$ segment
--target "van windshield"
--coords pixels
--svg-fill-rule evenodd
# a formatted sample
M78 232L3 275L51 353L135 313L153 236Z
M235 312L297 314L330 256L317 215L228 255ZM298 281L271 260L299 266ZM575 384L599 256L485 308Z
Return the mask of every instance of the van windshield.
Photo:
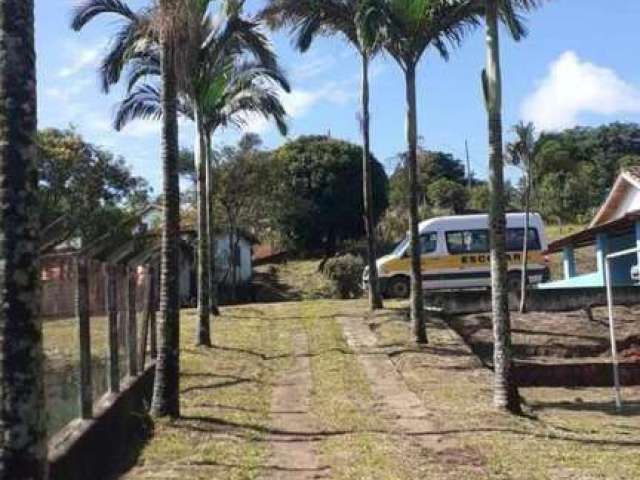
M392 253L393 256L398 257L402 256L408 245L409 241L409 237L407 236L400 242L398 244L395 248Z

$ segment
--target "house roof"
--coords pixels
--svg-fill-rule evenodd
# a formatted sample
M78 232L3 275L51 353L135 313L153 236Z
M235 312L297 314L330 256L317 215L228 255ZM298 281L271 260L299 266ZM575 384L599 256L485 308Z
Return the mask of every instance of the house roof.
M630 188L640 190L640 167L629 167L621 172L617 178L607 198L598 211L589 226L590 229L598 225L607 223L615 220L614 216L618 210L622 201L626 198ZM624 211L624 214L629 213Z
M613 236L620 236L632 232L636 221L640 220L640 209L629 213L615 220L590 227L570 235L549 243L546 253L555 253L561 251L568 246L572 246L575 248L579 248L592 245L596 242L597 235L601 233L606 233Z

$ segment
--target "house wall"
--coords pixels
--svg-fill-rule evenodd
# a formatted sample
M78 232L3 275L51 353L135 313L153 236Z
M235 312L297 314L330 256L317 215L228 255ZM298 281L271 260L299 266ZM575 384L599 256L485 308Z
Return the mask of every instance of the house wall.
M221 284L227 285L231 284L229 260L230 256L230 239L229 235L220 235L216 237L217 246L216 255L216 277ZM239 256L240 264L236 270L237 278L237 283L244 284L251 282L253 271L251 245L246 239L242 238L239 241Z

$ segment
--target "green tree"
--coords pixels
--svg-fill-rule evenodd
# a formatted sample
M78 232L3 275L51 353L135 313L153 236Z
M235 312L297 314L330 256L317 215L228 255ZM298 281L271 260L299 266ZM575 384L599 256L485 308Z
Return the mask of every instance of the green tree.
M464 186L446 178L442 178L430 184L427 189L427 196L435 207L449 211L455 214L464 214L468 201L468 189Z
M461 160L455 158L452 154L438 151L428 151L418 146L417 160L418 168L418 197L422 203L430 203L428 189L431 183L444 179L462 185L466 185L465 167ZM390 205L408 210L409 186L409 175L407 165L407 155L402 153L399 157L399 162L390 178Z
M274 194L278 199L278 207L274 213L276 223L287 240L296 248L310 251L323 248L327 255L333 254L338 243L343 240L360 238L365 232L361 221L364 210L363 198L353 186L362 182L363 171L361 167L362 148L346 142L321 136L307 136L288 143L273 152L272 162ZM381 164L374 158L372 179L374 196L374 220L377 221L387 206L387 177Z
M301 51L306 52L318 35L340 35L357 51L361 62L361 120L363 155L363 193L365 213L364 217L367 240L367 260L369 283L369 305L372 310L383 308L382 296L379 289L376 256L376 232L374 218L374 205L372 177L373 173L373 160L370 150L370 101L369 68L371 60L378 52L380 35L371 29L362 29L359 21L361 14L367 15L367 2L362 0L270 0L262 15L275 27L289 26L296 37L296 45Z
M64 216L69 229L69 235L78 235L85 243L110 231L114 225L120 224L138 208L143 206L148 199L149 189L145 180L132 175L123 158L115 156L105 149L85 142L79 134L72 130L49 129L38 132L37 141L38 146L39 196L40 223L45 227Z
M482 75L483 88L487 113L489 140L489 182L491 191L489 217L490 226L492 302L494 334L494 406L515 413L521 412L520 399L514 377L512 355L510 317L508 301L508 278L506 254L506 227L504 183L504 166L502 136L502 77L500 59L499 34L498 24L500 19L504 21L513 37L518 40L524 36L525 31L520 21L519 11L532 9L538 4L538 0L485 0L484 5L485 9L484 13L486 25L486 66Z
M528 234L530 222L530 202L536 155L535 148L536 144L535 137L535 127L533 123L527 123L521 122L513 127L516 137L515 141L507 145L507 163L521 169L524 175L523 182L523 201L525 213L525 234L523 238L521 282L520 313L525 313L526 309L526 299L528 279L527 269L528 265L528 250L529 238Z
M279 69L276 57L269 42L261 32L259 23L241 18L241 3L228 1L222 15L214 20L209 15L210 1L190 0L188 4L189 40L181 43L179 57L187 59L180 72L179 85L182 102L179 109L182 114L194 121L196 127L195 154L198 216L198 302L199 318L196 341L200 345L210 345L209 310L217 311L215 276L215 250L211 235L214 228L212 198L214 191L210 151L211 137L218 128L226 126L244 126L248 114L258 114L268 119L273 118L283 134L286 134L285 114L276 87L288 92L290 88L283 72ZM159 74L157 56L154 43L149 43L143 56L130 64L128 95L121 104L116 117L116 128L120 129L133 118L158 118L161 113L158 90L151 78Z
M2 236L0 243L0 332L2 372L0 376L2 451L0 458L0 478L20 480L40 480L46 478L47 448L46 444L43 371L42 325L39 314L38 224L37 207L37 152L35 142L37 119L35 48L34 35L34 5L32 0L0 0L0 129L0 229Z
M633 123L614 123L597 127L578 127L559 132L542 132L536 143L536 175L537 183L545 182L548 187L559 173L562 177L572 178L582 171L591 170L591 178L580 174L582 183L569 182L578 189L570 192L563 188L565 210L557 212L554 203L560 193L547 188L542 193L538 187L533 191L533 202L548 219L571 223L588 221L605 199L621 168L640 164L637 160L640 156L640 126Z
M368 37L375 38L377 31L384 35L384 48L402 69L405 78L407 139L407 165L409 180L409 203L411 259L411 318L417 343L427 343L426 322L425 324L418 223L418 180L417 157L418 152L416 78L416 70L421 59L429 47L434 47L443 58L448 58L448 42L458 44L469 27L476 24L475 9L467 7L465 2L443 2L439 0L369 0L361 16L362 27Z
M261 140L256 134L246 134L239 141L237 147L227 147L222 149L219 155L219 165L216 169L217 184L216 195L217 202L223 212L230 240L230 250L228 271L231 283L231 300L237 301L238 262L237 256L241 229L249 230L253 228L260 214L264 212L262 200L264 196L263 188L265 184L262 166L268 162L268 154L260 150Z

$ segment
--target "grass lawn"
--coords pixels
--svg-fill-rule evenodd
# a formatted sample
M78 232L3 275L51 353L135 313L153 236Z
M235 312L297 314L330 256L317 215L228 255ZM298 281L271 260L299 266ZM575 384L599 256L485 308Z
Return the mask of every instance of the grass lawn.
M635 405L622 414L616 414L613 409L611 388L530 388L521 390L530 418L511 417L497 413L491 408L492 376L468 350L453 331L437 320L430 323L430 346L417 352L410 341L410 330L402 310L385 315L377 315L373 322L381 343L400 353L392 357L411 389L419 393L424 402L442 422L442 428L455 435L460 447L471 458L475 457L483 465L483 475L477 474L473 478L526 479L634 479L640 467L640 459L637 453L640 446L640 387L624 388L625 400ZM443 473L441 478L450 478Z
M183 311L182 338L182 419L174 421L162 420L155 423L154 434L124 479L232 479L313 478L309 476L278 476L278 466L270 465L271 442L280 434L298 435L301 441L312 442L320 464L328 468L317 478L390 480L482 478L517 479L632 479L640 469L640 421L636 409L617 416L612 410L610 389L522 389L529 417L516 418L497 413L491 408L492 376L451 329L436 320L430 324L430 346L418 349L411 341L403 303L389 302L389 309L369 317L363 301L313 301L226 308L214 324L215 348L193 348L195 312ZM358 356L347 344L338 318L367 322L376 332L379 344L369 355L389 355L407 386L421 398L434 429L415 435L403 434L379 406L387 399L377 398ZM313 432L274 432L271 420L274 385L285 380L295 358L294 354L307 356L312 383L307 414L314 420ZM626 400L640 400L640 388L627 388L624 393ZM298 353L293 340L304 335L306 352Z

